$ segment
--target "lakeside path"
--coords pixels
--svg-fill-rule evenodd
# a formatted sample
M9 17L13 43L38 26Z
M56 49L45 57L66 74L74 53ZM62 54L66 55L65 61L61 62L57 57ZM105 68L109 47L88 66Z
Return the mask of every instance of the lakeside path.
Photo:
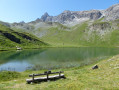
M60 70L64 71L67 78L66 79L62 79L55 81L43 82L39 84L26 84L26 79L29 78L28 75L34 73L40 73L44 72L43 70L37 71L28 71L18 73L20 74L18 78L12 79L9 81L0 81L0 90L33 90L88 90L92 89L97 90L109 90L107 89L115 90L119 90L119 55L115 56L114 56L105 60L100 61L96 63L99 67L99 69L92 70L92 68L94 65L94 64L86 66L79 68L61 69ZM59 71L59 69L57 70L52 70L55 71ZM0 78L2 78L1 76Z

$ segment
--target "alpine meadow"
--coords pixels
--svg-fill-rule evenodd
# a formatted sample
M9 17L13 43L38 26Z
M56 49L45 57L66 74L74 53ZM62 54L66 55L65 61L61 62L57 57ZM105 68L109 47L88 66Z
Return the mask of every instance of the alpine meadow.
M82 1L74 0L68 1L69 3L65 1L57 1L52 0L49 2L48 0L40 1L37 0L31 1L26 0L26 1L21 0L21 1L18 0L19 4L14 0L9 1L5 0L5 1L1 1L0 8L1 13L0 18L0 90L52 90L96 90L94 89L101 90L119 90L119 4L115 4L111 6L106 9L94 9L100 4L104 2L100 8L105 6L109 6L108 3L106 5L105 1L100 1L100 3L94 2L94 0L86 4L86 0ZM29 20L33 18L33 15L37 15L38 11L36 13L35 9L38 10L39 8L39 12L46 12L39 18L34 16L37 20L26 21L28 22L22 21L22 20L27 17L29 18ZM52 13L54 9L54 16L49 15L48 12ZM4 4L6 7L3 10L2 7ZM10 22L10 18L16 21ZM62 10L64 11L59 14L57 13ZM8 1L7 5L10 7L6 6L6 1ZM15 22L18 20L21 20L21 22ZM24 13L20 14L21 10ZM3 14L8 12L10 14ZM111 3L113 1L107 1ZM89 8L90 10L86 9L84 8Z

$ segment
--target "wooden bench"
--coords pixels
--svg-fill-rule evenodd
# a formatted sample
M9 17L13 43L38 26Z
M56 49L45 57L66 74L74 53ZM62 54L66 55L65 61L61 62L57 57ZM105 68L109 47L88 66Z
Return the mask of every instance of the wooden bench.
M26 79L26 82L29 84L33 82L33 83L45 81L52 80L56 80L62 78L64 78L65 80L65 78L64 74L60 74L65 72L62 71L58 72L45 71L43 74L31 74L28 76L33 78L31 79ZM46 77L43 77L35 78L35 76L43 76L41 75L46 75ZM51 74L57 74L59 75L48 76Z

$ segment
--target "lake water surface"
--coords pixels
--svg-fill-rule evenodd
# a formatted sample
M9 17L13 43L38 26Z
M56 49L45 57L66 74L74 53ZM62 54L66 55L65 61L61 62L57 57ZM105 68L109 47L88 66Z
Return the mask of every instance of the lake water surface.
M80 67L82 66L91 64L96 62L96 61L108 58L111 56L113 56L119 54L119 48L101 48L85 47L83 48L49 48L33 50L29 50L15 51L8 51L0 52L0 70L18 71L20 72L23 71L31 69L34 70L38 70L45 69L50 70L64 68L76 67Z

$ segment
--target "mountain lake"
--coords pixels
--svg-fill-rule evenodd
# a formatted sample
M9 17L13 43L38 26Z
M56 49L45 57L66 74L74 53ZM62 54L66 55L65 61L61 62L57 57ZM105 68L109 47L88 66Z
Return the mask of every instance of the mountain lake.
M79 48L46 48L36 49L28 50L10 51L1 51L0 54L0 71L6 70L11 71L16 71L21 72L27 70L49 70L58 69L67 68L78 67L82 67L82 66L91 64L95 63L100 60L106 59L115 55L119 54L119 48L109 48L91 47L83 47Z

